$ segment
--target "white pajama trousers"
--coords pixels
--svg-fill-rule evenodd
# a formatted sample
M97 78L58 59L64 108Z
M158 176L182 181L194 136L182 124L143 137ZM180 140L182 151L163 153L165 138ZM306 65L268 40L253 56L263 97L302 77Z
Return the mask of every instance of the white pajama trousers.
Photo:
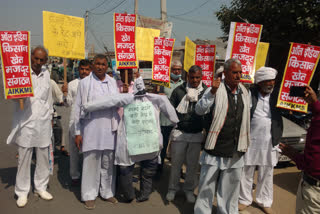
M194 214L211 214L215 193L217 194L217 214L238 214L238 202L240 187L240 183L242 172L242 168L230 168L221 170L217 166L205 164L201 166L201 169L199 185L199 191L197 199L195 205L194 210Z
M116 168L114 165L114 150L94 150L92 151L88 151L83 153L83 167L81 189L81 195L82 201L95 200L100 191L100 196L105 199L112 197L115 195Z
M27 196L30 190L31 182L31 164L33 151L33 147L29 148L23 147L18 146L18 152L19 156L18 161L18 166L16 178L15 190L15 194L19 197L23 196ZM46 191L49 180L49 176L50 172L49 167L49 148L47 147L41 148L35 147L36 155L36 165L34 177L34 181L35 191L37 192Z
M69 132L69 144L70 160L69 158L70 164L70 170L69 172L72 179L80 179L81 174L80 171L80 155L79 150L76 145L75 142L75 136L73 135Z
M271 207L273 200L273 166L260 166L250 165L248 166L244 166L243 175L241 181L240 194L239 199L239 203L246 205L248 205L252 204L253 199L252 192L252 184L253 186L255 168L258 167L258 178L256 188L256 201L260 206L265 207Z

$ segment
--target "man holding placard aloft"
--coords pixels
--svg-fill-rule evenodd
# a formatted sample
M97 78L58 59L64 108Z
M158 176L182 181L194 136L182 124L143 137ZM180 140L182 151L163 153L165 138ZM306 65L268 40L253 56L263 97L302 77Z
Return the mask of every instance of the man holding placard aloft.
M41 67L47 62L48 56L47 52L43 47L39 46L31 51L31 66L32 70L31 74L34 93L34 97L26 98L24 100L24 109L20 110L17 101L15 108L13 123L13 128L7 140L7 144L15 143L18 147L19 158L18 163L18 169L16 178L15 193L18 197L17 204L18 207L24 207L27 203L27 199L31 185L31 161L33 152L35 147L37 160L34 178L35 191L43 200L49 200L53 199L52 195L46 191L49 180L50 169L49 162L49 146L51 142L52 128L51 122L53 110L52 107L52 95L50 83L50 76L49 71Z

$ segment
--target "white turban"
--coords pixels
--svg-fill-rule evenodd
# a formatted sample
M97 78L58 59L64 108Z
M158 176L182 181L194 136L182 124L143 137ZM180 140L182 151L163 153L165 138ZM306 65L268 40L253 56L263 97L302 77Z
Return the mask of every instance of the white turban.
M267 80L272 80L276 78L278 71L270 67L262 67L255 72L254 80L255 78L255 83L258 84L260 82Z

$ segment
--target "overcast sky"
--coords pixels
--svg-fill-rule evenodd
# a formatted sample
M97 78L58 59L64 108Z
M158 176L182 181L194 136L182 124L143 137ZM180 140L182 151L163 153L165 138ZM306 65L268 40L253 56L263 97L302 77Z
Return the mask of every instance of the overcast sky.
M89 14L89 21L88 44L94 44L95 51L99 52L103 51L101 45L104 44L111 50L113 50L113 12L120 12L134 13L134 0L0 0L0 30L24 30L31 31L31 35L32 45L42 45L42 12L43 10L75 16L84 17L85 11L90 10L94 8L105 1L101 6L93 10ZM173 22L173 31L172 38L175 38L177 47L186 36L193 40L198 39L196 38L213 40L222 35L219 23L214 13L218 10L222 4L229 4L231 0L167 0L167 6L168 20ZM139 5L138 13L142 15L156 18L160 18L160 0L138 0ZM95 15L91 13L103 13L109 11L118 5L118 4L124 1L120 6L110 12L103 15ZM172 16L183 14L189 12L191 13L173 18ZM91 35L95 35L96 39Z

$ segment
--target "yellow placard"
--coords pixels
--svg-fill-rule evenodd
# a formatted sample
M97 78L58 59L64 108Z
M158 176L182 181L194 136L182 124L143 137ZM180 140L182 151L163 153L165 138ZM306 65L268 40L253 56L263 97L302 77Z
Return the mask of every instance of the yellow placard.
M153 53L154 37L159 37L160 35L160 31L161 30L148 28L136 27L136 44L137 56L138 60L151 61L153 60Z
M85 59L85 47L84 24L84 19L79 17L70 16L47 11L43 11L43 38L44 46L49 50L49 56L54 56L59 57L79 59Z
M187 37L185 39L185 47L184 64L184 69L187 73L188 71L193 64L194 66L195 60L195 56L196 44L193 42Z
M256 65L255 70L257 70L262 67L266 65L265 64L268 52L269 47L269 43L261 42L259 42L257 51L256 60Z

